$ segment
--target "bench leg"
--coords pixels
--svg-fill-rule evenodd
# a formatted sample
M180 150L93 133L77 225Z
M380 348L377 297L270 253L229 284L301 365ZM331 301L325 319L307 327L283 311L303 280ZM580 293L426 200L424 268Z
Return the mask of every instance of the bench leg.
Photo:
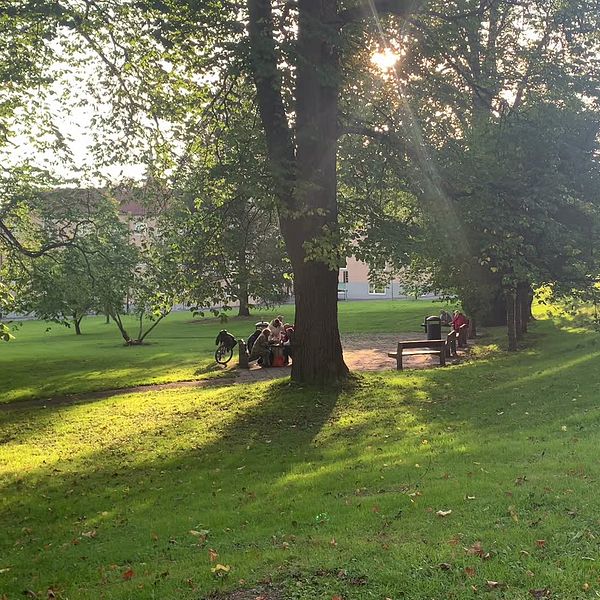
M401 371L402 369L403 371L402 354L402 348L401 344L398 344L397 349L397 358L396 356L397 364L397 370Z
M445 366L446 364L446 358L445 351L440 351L440 366Z

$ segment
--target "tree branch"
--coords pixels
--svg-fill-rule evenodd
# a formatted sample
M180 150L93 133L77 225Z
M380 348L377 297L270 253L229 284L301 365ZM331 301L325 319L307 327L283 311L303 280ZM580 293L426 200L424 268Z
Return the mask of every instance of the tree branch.
M294 178L295 156L292 134L287 119L281 88L281 78L278 68L278 59L273 32L273 18L270 0L248 0L249 16L249 31L251 47L251 67L256 88L260 116L265 131L269 161L272 166L277 193L282 202L291 203Z

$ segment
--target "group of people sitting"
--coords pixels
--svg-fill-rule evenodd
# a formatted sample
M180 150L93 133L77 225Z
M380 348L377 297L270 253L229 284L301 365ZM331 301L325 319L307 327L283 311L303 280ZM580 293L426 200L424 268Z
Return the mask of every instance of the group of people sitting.
M451 316L448 311L442 310L440 314L440 320L442 325L450 326L454 331L458 331L463 324L469 325L469 320L460 310L455 310Z
M288 323L284 323L284 317L279 315L269 323L260 322L256 324L256 331L248 338L247 345L249 352L249 361L257 360L260 365L264 367L275 366L281 366L288 363L293 354L294 340L295 334L294 325ZM283 357L283 364L274 364L274 348L282 348L283 353L277 355Z

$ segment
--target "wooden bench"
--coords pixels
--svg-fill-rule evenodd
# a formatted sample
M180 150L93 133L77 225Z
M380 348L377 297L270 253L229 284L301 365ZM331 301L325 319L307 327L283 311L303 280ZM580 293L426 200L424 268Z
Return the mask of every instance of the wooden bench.
M457 352L457 343L458 333L453 330L447 334L446 341L447 342L446 347L446 357L456 356Z
M395 358L397 363L397 370L403 370L402 355L439 355L440 366L445 366L446 362L446 354L447 340L418 340L416 341L407 341L399 342L397 348L397 352L391 352L387 354L391 358Z

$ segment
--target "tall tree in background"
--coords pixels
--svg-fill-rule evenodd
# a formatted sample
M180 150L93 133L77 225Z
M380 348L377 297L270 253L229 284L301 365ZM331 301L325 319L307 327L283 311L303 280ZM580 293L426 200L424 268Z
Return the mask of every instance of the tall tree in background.
M162 228L177 227L179 231L179 246L192 301L199 307L238 304L238 316L249 316L252 302L273 306L289 299L291 284L290 267L279 231L276 203L266 162L264 141L250 85L240 77L232 82L227 95L206 110L206 129L193 132L188 141L188 151L171 179L174 190L169 206L159 223Z
M584 100L594 108L598 75L597 7L595 0L514 2L510 0L390 1L339 3L334 0L303 0L282 5L266 0L209 3L135 2L53 3L50 12L36 3L20 2L18 19L50 17L69 32L66 47L89 46L103 66L88 82L91 91L112 99L114 111L103 122L110 134L102 158L109 163L133 148L131 141L153 128L149 153L136 153L167 173L176 169L178 132L204 128L207 109L229 93L231 80L250 77L254 82L281 229L294 272L299 348L291 375L298 381L327 382L346 377L339 338L336 298L337 269L345 254L338 215L337 164L338 137L344 132L392 140L407 159L395 180L404 182L417 200L419 217L432 233L428 246L435 260L447 262L446 279L478 316L491 311L480 301L486 288L491 298L525 283L500 269L493 271L481 250L477 213L481 212L507 224L523 202L498 186L505 174L493 169L498 139L514 140L502 130L506 123L516 134L521 113L535 123L534 112L547 105L559 108ZM391 78L360 77L374 50L390 44L403 56ZM502 255L518 258L511 250L521 231L511 225L509 238L489 231L482 243L502 246ZM320 348L310 342L315 328L320 334ZM549 214L538 195L537 215ZM518 277L534 278L533 259L528 274L520 272ZM470 296L463 281L478 292ZM498 163L513 168L510 159ZM475 164L480 171L468 171Z
M525 326L522 318L532 285L559 279L574 281L587 264L588 279L597 265L583 259L592 223L597 222L598 199L593 192L596 162L598 92L594 82L598 79L597 5L590 1L516 3L499 1L460 0L452 3L456 18L450 18L448 3L430 1L426 9L403 21L391 17L382 30L366 32L362 60L357 61L355 82L346 99L362 108L359 125L351 128L394 145L407 156L408 166L399 173L416 199L415 214L421 214L424 245L417 246L417 254L432 266L435 288L457 294L475 320L489 324L509 323L510 348ZM399 61L377 79L368 67L368 55L376 44L395 49ZM390 257L399 254L390 246Z
M35 204L27 206L20 222L13 225L13 230L20 240L27 240L28 250L18 246L5 246L0 273L2 279L10 283L12 292L4 310L20 313L32 313L41 319L74 327L76 334L81 334L81 321L88 313L104 311L107 288L123 303L127 293L127 284L121 285L138 261L136 248L131 244L129 230L119 219L118 204L108 195L96 190L64 189L37 195ZM42 232L47 239L65 239L65 245L58 245L39 254L31 250Z

